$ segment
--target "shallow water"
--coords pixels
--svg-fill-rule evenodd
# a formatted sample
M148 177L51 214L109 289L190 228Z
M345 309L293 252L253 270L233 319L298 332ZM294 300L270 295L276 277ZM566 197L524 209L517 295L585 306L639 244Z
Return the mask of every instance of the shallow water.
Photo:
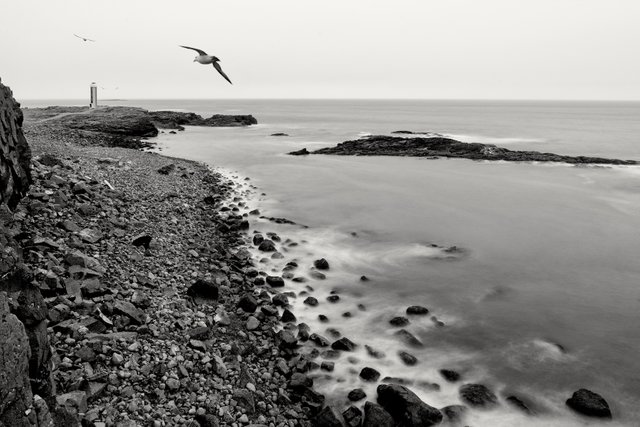
M438 407L458 403L458 384L448 384L436 371L444 367L461 371L465 382L481 382L491 386L502 399L513 392L539 410L539 417L524 417L502 400L499 410L472 411L467 422L475 426L518 425L583 425L589 422L566 409L564 402L577 388L586 387L606 397L619 424L635 426L640 418L640 327L640 169L636 167L580 167L552 164L523 164L385 157L287 156L282 153L306 147L310 149L331 145L367 133L386 133L399 129L439 132L472 141L493 142L515 149L530 149L568 154L640 159L638 147L640 103L566 103L370 101L261 101L138 101L132 104L150 108L171 108L206 113L253 113L261 124L247 128L190 128L175 135L163 134L156 139L163 154L204 161L249 178L258 189L253 205L269 216L286 217L310 228L256 221L255 230L276 232L301 244L287 249L284 260L271 260L263 266L278 272L288 260L297 259L303 274L319 256L327 258L332 266L326 281L309 280L321 305L313 309L295 301L295 315L322 335L331 326L359 344L369 344L388 353L382 362L368 356L361 345L353 355L343 355L330 378L316 380L321 390L332 392L332 399L346 403L346 392L363 384L356 375L363 366L373 366L385 375L441 384L440 392L416 384L412 387L427 403ZM426 344L424 349L406 348L394 335L388 320L416 303L427 306L432 312L424 318L412 318L408 329ZM395 353L404 347L421 361L416 367L404 367ZM455 246L464 250L454 256L430 245ZM333 305L324 300L331 290L338 290L342 301ZM304 290L305 285L288 282L287 289ZM327 325L316 320L320 312L331 319ZM269 137L273 132L288 132L291 137ZM446 325L438 328L430 318L432 314ZM363 274L373 279L367 283L358 280ZM350 318L341 317L346 310L354 315Z

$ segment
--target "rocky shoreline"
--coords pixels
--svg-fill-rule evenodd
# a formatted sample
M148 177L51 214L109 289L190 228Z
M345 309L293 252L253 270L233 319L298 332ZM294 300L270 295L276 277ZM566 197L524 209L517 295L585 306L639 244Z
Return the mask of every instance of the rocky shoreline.
M357 140L346 141L335 146L324 148L310 152L304 149L288 153L292 155L323 154L369 156L395 156L441 158L463 158L475 160L505 161L516 162L554 162L574 164L632 165L639 165L639 161L580 156L569 156L531 151L515 151L489 144L461 142L453 139L440 136L414 137L404 137L380 135L370 135ZM412 135L411 131L397 131L393 133Z
M325 406L325 397L313 389L314 378L334 370L334 358L363 345L372 358L386 357L376 349L337 334L331 341L297 320L290 301L302 297L306 306L318 306L311 287L302 285L308 277L321 281L329 269L331 260L319 259L307 267L290 260L282 272L274 272L254 262L255 257L282 259L287 247L298 244L270 231L246 233L260 213L247 202L253 189L249 180L229 179L197 163L132 149L144 147L146 119L124 119L106 128L92 119L84 126L81 112L50 110L52 120L27 111L24 131L33 152L31 189L13 211L4 213L0 236L16 261L4 278L11 277L7 300L0 291L0 304L9 308L26 325L38 325L38 331L30 333L31 388L36 395L24 418L0 418L7 425L161 426L168 425L213 426L423 426L461 423L469 409L488 410L501 404L494 392L482 384L465 384L458 371L440 370L443 380L458 384L460 403L434 409L412 392L402 378L382 378L377 370L366 366L357 373L363 383L378 383L376 396L366 396L362 389L352 389L344 407ZM589 416L611 418L608 405L598 394L579 389L567 402L568 407ZM430 311L423 306L408 306L405 316L389 319L399 338L410 346L424 345L403 327L411 316L426 316ZM526 412L531 409L515 395L504 400ZM161 115L167 126L182 126L173 114ZM408 367L418 361L406 351L399 355ZM285 281L303 286L299 292L283 291ZM283 218L259 217L275 223L294 224ZM334 293L326 299L333 304L341 298ZM119 110L118 117L129 117L129 111Z

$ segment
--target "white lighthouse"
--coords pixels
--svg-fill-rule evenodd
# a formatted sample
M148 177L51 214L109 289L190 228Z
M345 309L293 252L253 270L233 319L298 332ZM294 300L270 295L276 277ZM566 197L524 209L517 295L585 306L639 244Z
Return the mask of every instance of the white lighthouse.
M96 108L98 105L97 90L97 86L95 82L92 82L90 88L90 108Z

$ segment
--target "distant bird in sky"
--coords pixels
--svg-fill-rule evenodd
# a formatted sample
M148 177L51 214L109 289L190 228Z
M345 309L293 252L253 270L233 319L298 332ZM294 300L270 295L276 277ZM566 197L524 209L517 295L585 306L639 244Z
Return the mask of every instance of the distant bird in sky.
M95 42L95 40L80 36L74 33L73 35L76 36L76 37L81 39L86 42L86 41Z
M194 62L198 62L205 65L212 64L215 69L231 84L233 84L228 77L223 71L218 63L219 59L215 56L209 55L205 52L199 49L191 47L179 45L179 46L184 48L193 50L197 52L198 56L195 57Z

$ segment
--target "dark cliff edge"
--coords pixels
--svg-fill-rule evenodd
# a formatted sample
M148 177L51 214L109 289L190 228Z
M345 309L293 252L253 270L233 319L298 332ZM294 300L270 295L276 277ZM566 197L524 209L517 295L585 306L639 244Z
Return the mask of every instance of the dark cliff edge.
M374 135L357 140L346 141L335 146L321 149L309 153L304 150L288 153L292 155L320 154L371 156L441 157L478 160L530 162L558 162L574 164L636 165L640 163L635 160L626 160L581 156L570 156L532 151L515 151L489 144L475 143L467 143L444 137L402 137L379 135Z
M31 183L31 151L22 130L23 115L9 88L0 83L0 344L0 425L15 426L49 426L52 421L45 398L50 404L53 394L50 367L51 354L47 329L47 319L48 311L39 289L33 285L33 272L23 264L23 252L19 242L20 230L13 225L13 211L29 190Z

